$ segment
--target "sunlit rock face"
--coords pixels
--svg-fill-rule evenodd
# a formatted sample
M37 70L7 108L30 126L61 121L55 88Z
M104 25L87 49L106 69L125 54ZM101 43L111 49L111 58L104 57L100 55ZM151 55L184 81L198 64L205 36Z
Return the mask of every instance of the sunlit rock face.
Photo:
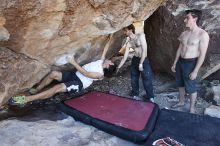
M49 64L53 64L55 60L54 60L58 55L66 53L73 53L84 48L85 51L90 50L92 45L95 44L97 39L101 37L104 37L109 34L115 32L137 20L143 20L149 17L153 12L160 5L163 0L152 0L148 1L136 0L114 0L108 1L104 0L100 1L92 0L21 0L23 1L15 0L3 0L0 5L0 7L6 19L6 27L11 35L11 39L4 45L12 49L16 52L22 53L32 58L34 58L42 62ZM99 51L103 45L97 48ZM86 58L81 59L85 60Z
M0 97L1 101L25 87L30 87L37 82L41 78L46 75L53 65L61 65L63 61L62 59L63 55L73 54L77 53L77 61L80 63L85 63L100 57L108 35L117 31L135 21L144 20L148 18L163 2L165 0L107 0L28 0L1 0L0 7L0 12L5 19L5 27L11 36L7 42L0 42L0 46L11 49L5 52L11 54L12 52L15 56L19 56L23 62L18 66L21 70L14 69L13 72L19 80L12 83L11 78L11 74L5 75L10 70L6 68L2 72L6 73L1 76L1 83L8 81L7 84L16 84L13 91L9 94L7 88L1 84L2 88ZM119 47L122 40L120 39L119 34L115 34L110 50L111 51ZM24 69L27 76L24 82L20 74ZM13 64L8 63L4 58L2 60L13 70ZM61 63L57 62L61 57ZM35 71L29 69L33 67ZM3 65L1 61L0 63L1 67ZM26 56L28 60L24 59ZM31 76L35 79L29 78ZM34 67L36 64L37 68Z
M188 9L198 9L202 10L203 15L199 25L209 33L210 37L210 42L206 59L205 64L200 71L200 76L206 73L208 69L209 69L220 63L220 48L219 50L220 42L220 0L195 0L191 1L185 0L168 0L165 6L160 7L145 23L145 33L147 34L147 38L151 62L155 71L163 71L171 73L170 68L174 60L176 51L178 47L179 43L177 38L178 38L180 34L184 31L185 27L184 22L184 11Z

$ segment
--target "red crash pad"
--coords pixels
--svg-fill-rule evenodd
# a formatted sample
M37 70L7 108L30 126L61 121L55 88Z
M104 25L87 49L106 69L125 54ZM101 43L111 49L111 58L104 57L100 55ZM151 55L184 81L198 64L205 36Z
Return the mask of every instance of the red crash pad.
M94 91L87 93L79 97L68 100L64 102L65 104L90 116L110 123L119 126L136 131L139 131L144 129L149 119L154 108L155 104L148 102L144 102L117 96L118 95L113 95L95 91Z

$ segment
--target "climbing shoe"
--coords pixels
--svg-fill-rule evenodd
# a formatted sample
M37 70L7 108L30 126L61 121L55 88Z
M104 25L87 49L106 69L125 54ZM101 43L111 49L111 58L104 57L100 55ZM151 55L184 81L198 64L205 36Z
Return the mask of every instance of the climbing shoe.
M27 102L25 98L25 96L15 96L11 98L9 102L9 104L14 105L25 105Z

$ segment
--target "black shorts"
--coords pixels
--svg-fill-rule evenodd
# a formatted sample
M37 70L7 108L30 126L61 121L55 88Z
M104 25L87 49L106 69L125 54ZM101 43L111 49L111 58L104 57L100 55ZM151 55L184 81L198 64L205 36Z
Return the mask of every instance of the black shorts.
M187 59L179 58L179 59L176 65L176 83L178 87L185 87L186 93L191 94L197 92L198 88L197 87L197 79L193 80L192 80L189 78L190 72L191 74L194 69L197 63L197 58Z
M62 81L65 85L67 89L67 92L71 94L74 94L80 91L81 91L83 86L81 81L80 80L76 75L75 72L71 71L63 71L62 74L62 78L61 83Z

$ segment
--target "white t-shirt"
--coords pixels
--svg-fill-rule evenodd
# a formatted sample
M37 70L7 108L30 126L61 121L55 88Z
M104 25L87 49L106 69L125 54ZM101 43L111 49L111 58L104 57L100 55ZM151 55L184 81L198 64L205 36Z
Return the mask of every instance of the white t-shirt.
M92 62L84 65L83 67L82 65L82 68L89 72L96 72L101 74L104 75L102 64L103 64L103 60L99 60ZM83 87L84 89L88 87L92 84L94 80L98 80L99 79L95 79L87 77L82 74L78 71L76 73L77 76L81 81L83 85Z

